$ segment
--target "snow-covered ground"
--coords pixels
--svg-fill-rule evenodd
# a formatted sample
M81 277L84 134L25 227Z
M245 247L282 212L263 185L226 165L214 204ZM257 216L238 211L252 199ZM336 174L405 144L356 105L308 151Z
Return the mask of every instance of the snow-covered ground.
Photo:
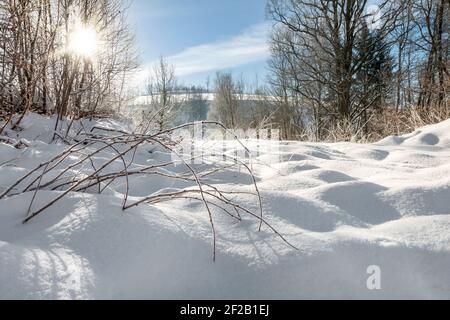
M450 121L423 128L407 136L387 138L376 144L272 142L271 154L261 153L252 164L262 196L265 218L299 250L292 249L266 226L258 233L258 220L244 216L242 223L214 210L214 216L218 239L217 262L212 261L212 235L207 213L201 203L182 200L154 205L142 205L122 212L123 181L111 184L105 194L85 193L72 193L23 226L33 192L0 199L0 299L118 299L127 298L150 299L214 299L385 298L450 299ZM7 134L16 140L22 138L27 147L20 149L0 143L0 193L39 163L48 160L68 146L61 144L49 144L55 121L30 114L23 123L23 131L16 133L8 129ZM131 177L130 196L137 199L165 187L182 188L191 186L155 177ZM252 189L252 179L242 171L235 169L211 177L213 184L238 191L246 191ZM137 165L165 159L168 154L139 150L134 158ZM369 266L379 266L381 273L381 290L368 290ZM38 193L34 207L56 197L59 191L43 191ZM253 208L256 204L254 196L241 195L238 202ZM112 155L105 152L97 155L94 160L100 164ZM103 125L120 126L112 121L102 120ZM254 151L258 143L248 142L249 149Z

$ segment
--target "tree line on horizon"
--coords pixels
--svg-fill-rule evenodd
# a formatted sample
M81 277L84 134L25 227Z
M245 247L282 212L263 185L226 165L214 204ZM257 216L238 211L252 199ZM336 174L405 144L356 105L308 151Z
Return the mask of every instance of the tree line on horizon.
M208 79L206 86L183 86L176 83L175 68L164 58L152 69L143 93L151 98L143 127L161 131L171 125L176 114L187 105L172 96L186 91L202 100L202 93L213 92L214 100L207 116L233 129L242 128L281 129L281 139L323 141L354 140L363 141L374 140L387 135L404 133L421 125L442 121L450 117L449 96L449 0L382 0L372 3L367 0L267 0L267 18L273 23L269 41L271 54L268 64L269 75L264 85L251 84L229 72L218 72L213 82ZM127 2L120 0L107 1L99 0L0 0L0 117L15 114L23 115L28 111L75 117L116 112L127 105L127 78L138 68L138 58L133 45L133 36L126 21ZM75 23L94 26L102 40L102 48L95 60L88 57L81 57L66 49L71 30Z

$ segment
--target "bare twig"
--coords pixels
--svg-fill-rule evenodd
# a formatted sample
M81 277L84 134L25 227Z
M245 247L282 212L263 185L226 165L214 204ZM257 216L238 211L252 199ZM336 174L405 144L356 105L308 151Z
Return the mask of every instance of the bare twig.
M219 155L212 158L204 169L194 168L175 149L177 142L169 137L170 133L180 129L197 125L216 125L228 130L218 122L205 121L182 125L153 135L131 133L120 130L95 126L88 132L84 129L78 132L75 137L68 139L60 135L55 135L68 144L75 143L48 161L41 164L19 179L0 195L0 199L4 197L33 191L34 193L28 208L28 214L23 223L27 223L72 192L86 192L93 187L98 188L97 192L101 194L117 179L125 179L125 188L122 208L124 211L142 204L152 205L179 199L185 199L202 202L206 210L211 228L213 240L213 259L216 260L216 254L217 236L213 212L211 208L215 208L238 221L242 221L242 214L246 214L255 219L259 222L259 232L265 225L291 247L296 248L290 243L272 226L263 217L262 197L257 184L257 180L250 167L239 159L231 157L232 163L222 160ZM171 179L192 183L192 187L175 191L164 189L150 195L137 200L129 201L131 176L159 176ZM254 190L226 190L213 184L207 178L236 166L244 167L251 177ZM149 144L160 146L169 153L175 155L177 159L162 163L147 165L135 163L135 159L138 149ZM59 194L36 210L32 211L33 204L37 195L40 190L61 190ZM249 195L257 197L258 201L259 213L254 213L238 203L238 196ZM12 190L39 171L40 173L20 192L12 194ZM114 153L99 165L96 164L99 154L105 150L110 150ZM168 167L178 164L182 164L186 171L177 173L171 172ZM123 167L118 170L112 166L119 160ZM63 165L69 157L76 159L71 164ZM249 151L236 136L234 137L249 154ZM53 173L51 178L44 181L44 176ZM89 165L91 169L83 170L85 165Z

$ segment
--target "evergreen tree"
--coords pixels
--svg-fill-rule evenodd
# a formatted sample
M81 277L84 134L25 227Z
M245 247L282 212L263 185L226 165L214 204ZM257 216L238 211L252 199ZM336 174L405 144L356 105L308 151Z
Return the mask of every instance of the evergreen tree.
M365 23L360 33L356 47L356 58L362 65L359 72L356 74L355 83L356 89L359 94L361 104L372 109L376 109L383 106L383 105L389 97L389 91L392 79L393 59L390 53L390 48L385 39L381 36L377 30L370 30Z
M361 31L357 39L356 50L356 58L362 65L359 71L355 76L354 85L362 112L360 120L366 132L368 131L368 120L371 115L382 110L386 105L389 97L392 80L393 59L390 54L390 47L385 40L380 34L378 30L370 30L365 22Z

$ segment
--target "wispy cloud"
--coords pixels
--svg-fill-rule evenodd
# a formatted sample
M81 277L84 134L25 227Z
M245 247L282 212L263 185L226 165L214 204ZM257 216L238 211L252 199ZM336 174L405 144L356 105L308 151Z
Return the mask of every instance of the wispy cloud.
M187 48L180 53L167 57L168 61L174 65L177 77L182 77L212 71L230 69L245 65L254 62L264 61L271 55L267 41L269 29L269 25L265 23L261 23L253 26L245 30L238 35L230 38ZM143 66L140 70L131 77L128 83L129 87L141 87L148 77L151 69L157 64L156 60Z
M268 58L269 54L269 50L267 42L268 26L266 23L262 23L245 30L240 34L231 38L188 48L178 54L168 57L168 59L176 66L176 72L178 76L185 76L210 71L219 70L237 67L250 63L264 60Z

